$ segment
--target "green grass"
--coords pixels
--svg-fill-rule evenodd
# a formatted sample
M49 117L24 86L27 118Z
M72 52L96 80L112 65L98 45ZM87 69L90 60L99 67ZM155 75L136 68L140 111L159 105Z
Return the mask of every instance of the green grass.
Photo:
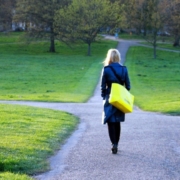
M136 40L143 40L143 36L142 35L138 35L133 33L132 34L128 33L119 33L119 38L122 39L133 40L131 39Z
M176 47L173 46L174 38L175 37L169 36L157 36L157 47L164 48L172 50L180 51L180 46ZM143 35L141 33L140 35L132 33L133 34L127 33L119 33L119 37L120 39L133 40L139 40L141 44L143 44L152 46L152 44L148 42L147 41ZM152 39L151 37L150 39Z
M179 51L180 54L180 47L180 46L175 47L173 46L173 42L168 42L170 43L164 42L158 42L157 45L157 47L164 48L168 49L173 50ZM153 45L147 42L142 42L141 44L151 45L151 46Z
M62 144L65 138L67 138L75 128L78 122L77 118L67 113L53 110L22 106L14 105L0 105L0 112L1 116L0 123L0 172L9 172L25 174L29 174L31 175L37 173L42 172L48 169L49 165L46 159L52 155L55 150L59 149L59 144ZM0 174L0 177L7 175L5 174Z
M174 48L173 43L169 44L163 43L158 43L158 47L167 48L168 49L175 50L179 50L180 53L180 46L175 47Z
M145 47L131 47L127 55L127 60L126 64L128 67L131 80L132 84L132 92L135 96L135 102L137 106L144 110L151 111L159 112L177 115L180 115L180 95L179 91L180 87L180 75L179 77L180 69L180 57L178 53L175 53L158 50L157 53L158 56L156 60L153 57L153 50Z
M74 102L85 102L93 93L95 87L99 79L102 62L104 59L108 49L116 46L117 42L105 41L101 41L93 44L92 47L92 56L86 56L87 46L88 45L80 44L73 45L72 49L63 44L56 42L57 53L51 53L47 52L49 43L45 42L39 42L28 44L5 44L1 45L0 52L1 56L0 57L0 100L28 100L39 101Z
M133 40L140 40L145 41L146 44L145 36L144 38L143 34L139 34L131 33L133 34L127 33L119 33L119 37L120 39ZM174 39L172 36L157 36L157 40L161 42L171 42L173 45L172 41L173 43ZM149 36L148 34L147 37Z
M0 33L0 45L4 44L5 43L15 43L24 41L23 38L24 33L22 32L12 32L14 33L11 32L9 33Z
M0 179L3 180L34 180L32 178L27 176L27 175L16 174L8 172L4 173L0 173Z

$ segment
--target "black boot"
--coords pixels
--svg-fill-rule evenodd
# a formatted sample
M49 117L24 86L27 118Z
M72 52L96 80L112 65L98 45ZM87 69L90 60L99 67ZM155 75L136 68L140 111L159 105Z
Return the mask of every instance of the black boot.
M118 149L118 145L117 144L113 144L111 151L112 151L112 154L117 154Z

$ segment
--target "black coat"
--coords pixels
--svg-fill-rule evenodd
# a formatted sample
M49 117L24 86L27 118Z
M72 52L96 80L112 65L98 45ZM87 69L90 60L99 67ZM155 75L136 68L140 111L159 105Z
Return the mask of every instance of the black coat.
M103 118L102 117L103 124L106 124L106 122L123 122L125 119L125 114L110 104L109 103L109 96L111 89L111 84L114 83L119 83L125 86L127 90L130 90L130 83L127 69L126 67L121 65L118 63L111 63L111 64L105 67L104 68L102 72L101 85L101 95L104 101L103 101L104 103ZM111 66L115 71L118 76L118 79L116 77L114 73L109 66ZM119 79L121 80L121 82L118 80Z

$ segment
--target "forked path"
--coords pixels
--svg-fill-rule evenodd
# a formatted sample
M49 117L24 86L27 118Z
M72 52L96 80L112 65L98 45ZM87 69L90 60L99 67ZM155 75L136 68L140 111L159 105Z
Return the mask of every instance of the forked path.
M100 85L98 84L93 97L86 103L54 103L32 102L10 102L16 104L20 104L66 111L72 113L80 118L80 123L78 128L55 156L50 159L51 169L50 171L37 176L34 178L41 180L163 180L180 180L180 117L170 116L154 113L141 111L137 108L135 108L133 113L126 115L126 121L122 125L122 131L118 154L115 155L111 154L110 149L111 145L109 139L106 125L101 125L102 101L100 95ZM121 41L118 46L124 62L126 53L130 45L134 44L129 41ZM1 103L11 103L2 101Z

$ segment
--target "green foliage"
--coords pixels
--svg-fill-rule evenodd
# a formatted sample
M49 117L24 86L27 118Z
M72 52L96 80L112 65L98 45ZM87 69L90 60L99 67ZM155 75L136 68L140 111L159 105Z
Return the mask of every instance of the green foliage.
M67 138L74 129L78 123L77 118L67 113L51 110L31 107L10 105L0 105L0 111L1 115L0 124L0 140L1 138L0 147L0 172L6 172L10 171L16 173L23 173L32 174L43 171L48 169L48 163L46 159L51 155L59 148L59 144L63 144L62 143L66 137Z
M178 115L180 115L180 103L179 98L180 100L180 94L177 92L180 88L180 75L179 77L180 69L179 71L180 63L180 58L178 53L167 52L158 50L158 56L156 60L152 59L151 49L143 47L131 47L128 52L126 65L128 66L130 76L132 85L132 92L135 96L135 102L137 106L144 110L153 111Z
M91 43L95 41L98 33L99 33L100 29L101 28L111 26L115 26L120 18L119 14L120 8L117 4L118 3L111 3L107 0L90 0L92 1L86 0L73 0L72 2L67 8L61 9L58 11L55 17L55 24L56 32L60 33L60 37L62 35L67 38L65 39L71 41L78 41L80 40L87 44L88 44L88 55L90 55L91 51L90 47Z

